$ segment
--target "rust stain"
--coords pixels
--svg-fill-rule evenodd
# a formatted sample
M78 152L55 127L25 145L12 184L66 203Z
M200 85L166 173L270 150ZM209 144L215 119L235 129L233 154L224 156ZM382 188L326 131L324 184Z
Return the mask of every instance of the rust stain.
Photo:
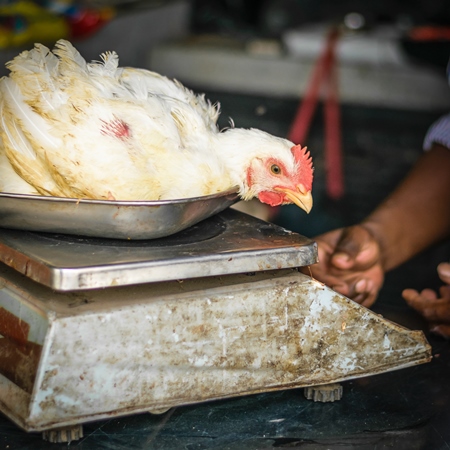
M0 339L0 373L25 391L31 394L33 387L39 361L41 356L42 346L34 343L29 342L25 344L18 345L13 341L7 338Z
M30 325L2 307L0 307L0 334L4 337L0 339L0 373L27 392L31 394L42 349L42 346L28 341Z
M208 335L209 329L205 324L201 324L196 326L190 327L191 332L195 335Z
M18 343L25 344L27 341L30 328L30 325L2 307L0 307L0 334L6 338L8 338Z

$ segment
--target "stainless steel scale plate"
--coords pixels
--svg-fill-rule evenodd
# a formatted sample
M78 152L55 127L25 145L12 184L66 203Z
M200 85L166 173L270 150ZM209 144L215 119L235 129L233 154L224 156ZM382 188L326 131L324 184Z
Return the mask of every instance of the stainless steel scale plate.
M102 239L60 234L50 234L4 229L0 229L0 260L30 278L55 290L67 291L98 288L219 275L301 267L317 262L317 248L314 242L298 234L231 209L228 209L174 235L160 239L133 241Z

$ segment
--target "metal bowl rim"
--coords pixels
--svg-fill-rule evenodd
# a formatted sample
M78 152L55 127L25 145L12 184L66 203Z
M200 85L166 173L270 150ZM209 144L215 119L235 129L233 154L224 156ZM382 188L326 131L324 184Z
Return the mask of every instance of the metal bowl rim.
M203 201L211 200L238 193L238 188L236 186L224 191L205 196L184 198L180 199L158 200L150 201L120 200L122 201L108 200L99 200L83 199L37 195L0 192L0 198L8 198L30 200L49 202L72 203L76 204L97 205L122 206L157 206L177 204L193 203Z

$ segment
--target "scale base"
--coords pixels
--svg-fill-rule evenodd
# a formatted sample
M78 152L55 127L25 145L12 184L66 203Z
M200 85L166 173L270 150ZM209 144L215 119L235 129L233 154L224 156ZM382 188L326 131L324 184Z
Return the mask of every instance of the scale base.
M388 321L296 270L285 270L215 277L66 293L59 293L37 284L5 266L0 266L0 376L0 409L25 431L44 431L73 426L90 421L148 411L159 411L176 406L276 390L323 385L398 369L427 362L431 359L431 349L422 332L409 330Z

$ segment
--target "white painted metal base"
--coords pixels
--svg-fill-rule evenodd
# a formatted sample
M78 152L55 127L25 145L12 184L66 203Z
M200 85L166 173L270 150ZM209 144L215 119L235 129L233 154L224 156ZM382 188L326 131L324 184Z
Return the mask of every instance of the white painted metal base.
M295 270L286 270L226 276L66 293L57 293L30 280L3 265L0 269L0 325L0 409L26 431L39 431L64 427L98 419L146 411L155 411L175 406L267 391L326 384L403 368L430 361L431 350L422 333L408 330L390 322Z

